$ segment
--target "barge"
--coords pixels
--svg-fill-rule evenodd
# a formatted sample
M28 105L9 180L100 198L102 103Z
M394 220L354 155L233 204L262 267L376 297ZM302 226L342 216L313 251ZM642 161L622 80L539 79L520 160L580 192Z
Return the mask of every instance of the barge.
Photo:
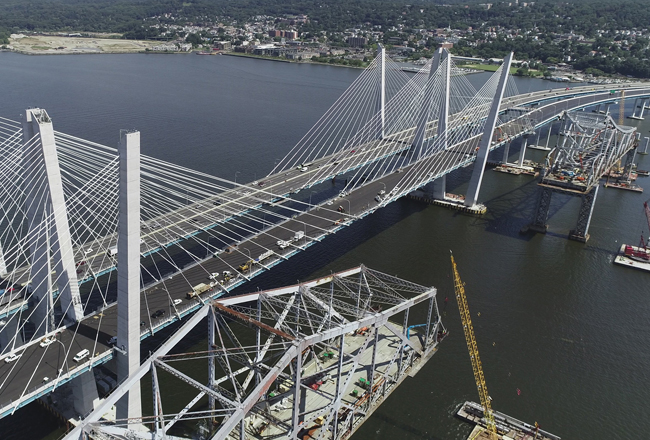
M640 247L624 244L622 244L618 254L614 260L615 264L621 265L650 272L650 251Z
M643 188L635 184L623 182L617 183L606 182L605 184L604 182L604 187L609 188L609 187L614 188L631 191L643 193Z
M497 411L493 411L493 415L497 426L499 440L530 440L534 439L541 440L560 440L560 437L541 429L536 422L534 426ZM468 422L476 424L468 439L481 440L491 440L490 433L486 430L486 425L483 416L483 406L474 402L468 401L461 405L456 414L456 416Z

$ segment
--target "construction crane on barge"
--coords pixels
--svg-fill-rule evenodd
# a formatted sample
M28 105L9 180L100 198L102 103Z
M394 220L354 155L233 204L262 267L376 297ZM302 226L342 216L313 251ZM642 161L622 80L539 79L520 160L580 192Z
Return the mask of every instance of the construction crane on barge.
M455 293L459 309L465 337L471 361L476 384L482 406L484 410L484 416L486 424L490 437L494 440L498 440L498 434L495 420L491 404L491 399L488 392L486 384L472 324L471 317L465 293L464 284L461 280L452 252L451 259L453 273Z

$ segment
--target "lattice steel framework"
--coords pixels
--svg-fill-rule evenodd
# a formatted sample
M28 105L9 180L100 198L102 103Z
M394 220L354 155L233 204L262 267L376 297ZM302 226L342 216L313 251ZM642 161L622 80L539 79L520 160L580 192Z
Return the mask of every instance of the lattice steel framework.
M635 140L636 128L619 125L609 115L600 115L583 112L565 112L559 117L563 121L562 138L561 143L550 153L547 159L547 169L541 182L584 192L589 192L598 182L601 177L608 171L631 149L635 147Z
M210 438L301 438L308 433L312 438L331 439L347 438L408 375L414 375L436 350L446 333L437 308L435 288L429 288L360 266L343 272L294 286L218 300L206 305L152 356L67 438L167 438L169 429L180 420L207 420L215 423ZM151 372L154 407L153 416L135 420L123 419L107 423L98 421L108 408L139 381L147 372ZM167 405L173 406L157 378L162 374L170 375L196 389L197 395L181 411L165 412ZM208 322L208 346L206 351L180 354L169 354L174 345L206 317ZM186 373L188 364L203 364L208 370L208 382ZM416 325L409 325L409 316L420 317ZM152 432L143 432L141 423Z

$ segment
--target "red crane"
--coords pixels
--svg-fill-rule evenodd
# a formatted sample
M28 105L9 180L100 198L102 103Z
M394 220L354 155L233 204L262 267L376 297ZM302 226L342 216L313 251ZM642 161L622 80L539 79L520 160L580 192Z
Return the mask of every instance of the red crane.
M645 262L650 262L650 252L648 249L648 244L645 240L642 232L641 234L640 243L637 249L634 249L631 245L626 245L624 251L625 256L634 260ZM648 224L649 232L650 236L650 206L648 205L649 200L644 203L644 211Z
M648 201L650 201L650 199L644 202L644 209L648 225L649 230L649 234L650 236L650 206L648 205ZM644 242L643 235L641 235L641 245L647 252L647 243ZM650 241L650 237L649 236L649 241Z

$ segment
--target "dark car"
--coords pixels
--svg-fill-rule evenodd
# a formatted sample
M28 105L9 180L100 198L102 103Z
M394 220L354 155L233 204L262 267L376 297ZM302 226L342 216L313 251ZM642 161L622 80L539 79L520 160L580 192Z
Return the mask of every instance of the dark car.
M158 318L163 316L167 313L164 310L160 309L159 309L150 316L153 318Z

